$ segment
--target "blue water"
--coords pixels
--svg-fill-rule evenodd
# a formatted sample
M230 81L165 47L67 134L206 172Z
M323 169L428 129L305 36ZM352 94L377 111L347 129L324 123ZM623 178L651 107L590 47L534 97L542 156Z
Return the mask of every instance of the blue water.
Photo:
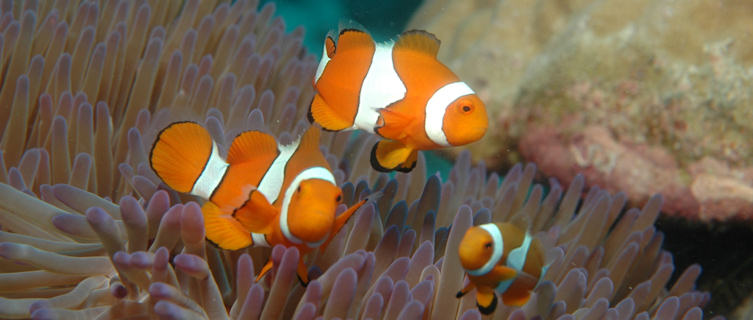
M338 25L342 22L347 23L353 20L367 29L377 41L387 40L403 31L408 20L422 1L416 0L395 0L373 1L343 0L285 0L279 1L261 0L260 7L269 2L274 2L277 7L276 14L283 17L289 32L302 24L306 30L304 41L305 46L316 55L321 55L323 41L328 31L338 29Z

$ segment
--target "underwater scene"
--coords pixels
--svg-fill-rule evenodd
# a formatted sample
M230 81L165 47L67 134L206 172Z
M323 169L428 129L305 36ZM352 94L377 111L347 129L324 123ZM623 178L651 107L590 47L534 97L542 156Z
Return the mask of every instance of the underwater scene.
M459 1L442 0L374 1L338 0L70 0L40 1L0 0L0 319L753 319L753 48L753 2L692 0L577 1L515 0Z

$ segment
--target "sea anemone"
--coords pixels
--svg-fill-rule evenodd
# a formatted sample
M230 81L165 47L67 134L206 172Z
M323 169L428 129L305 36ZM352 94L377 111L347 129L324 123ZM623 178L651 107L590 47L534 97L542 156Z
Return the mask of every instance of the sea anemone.
M373 194L325 250L301 257L297 249L281 247L225 251L206 242L202 213L194 198L180 195L162 184L148 166L147 157L154 135L170 121L189 119L200 121L223 147L239 130L258 129L272 133L285 144L306 129L305 113L313 95L310 80L316 67L314 57L301 48L302 28L285 35L282 19L272 17L274 5L270 3L257 12L253 0L219 3L191 0L184 2L112 1L103 5L93 2L28 2L24 8L5 1L0 8L0 26L4 74L0 98L0 114L10 115L3 131L0 176L0 318L118 318L143 316L186 319L217 318L439 318L481 319L470 294L459 300L455 296L465 277L457 257L457 245L466 229L474 224L523 219L548 245L551 265L529 303L521 308L499 307L493 318L579 318L700 319L709 295L693 289L701 267L691 265L671 286L667 286L674 269L671 253L661 250L663 236L653 225L662 204L661 196L652 197L642 209L624 210L626 196L591 187L583 198L583 178L576 178L565 191L554 179L543 185L534 183L535 165L516 165L503 178L487 171L483 162L472 166L469 153L460 154L446 182L427 173L423 156L412 173L390 176L370 169L368 148L377 138L366 134L325 133L320 144L343 190L344 207ZM298 259L306 260L312 280L305 289L296 281L295 272ZM255 270L270 257L276 264L270 275L256 283Z

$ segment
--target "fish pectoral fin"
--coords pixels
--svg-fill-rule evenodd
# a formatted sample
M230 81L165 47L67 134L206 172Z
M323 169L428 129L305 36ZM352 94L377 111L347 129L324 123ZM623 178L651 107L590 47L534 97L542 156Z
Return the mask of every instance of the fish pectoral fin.
M385 138L393 140L401 140L407 137L409 130L407 129L413 126L414 118L404 114L395 111L388 106L388 107L379 110L379 117L376 125L374 129L374 132Z
M271 135L260 131L251 130L243 132L236 136L232 142L228 151L227 162L232 164L249 161L262 156L276 156L278 152L275 138Z
M440 40L433 34L423 30L410 30L402 33L396 42L394 48L397 49L406 49L425 53L435 58L440 48Z
M457 292L456 297L456 298L460 298L475 288L475 284L471 281L469 281L467 285L464 288Z
M305 287L307 286L309 282L308 273L308 269L304 262L303 261L303 257L300 257L299 260L297 269L297 273L299 280L304 288Z
M231 250L236 250L250 246L254 243L250 232L243 227L240 223L229 214L224 214L214 203L207 201L202 208L206 233L206 237L212 242L224 249Z
M273 260L270 258L268 261L262 268L257 276L255 281L258 282L259 282L261 278L269 272L272 268L274 264Z
M496 274L500 275L501 277L500 281L504 281L515 278L518 274L517 270L514 269L503 265L497 265L496 267L495 265L493 272Z
M398 141L382 140L376 143L372 149L371 156L371 163L373 168L378 171L387 172L395 170L403 172L409 172L415 167L417 159L417 152L419 151L409 147Z
M208 131L196 122L183 121L170 124L159 133L152 147L149 158L151 168L167 185L179 192L190 192L203 171L206 164L215 148L214 143Z
M494 291L486 292L477 292L476 297L476 303L479 310L483 315L488 315L494 312L496 308L498 300Z
M332 131L341 131L349 128L353 126L352 120L347 120L324 101L320 94L316 94L311 104L309 112L310 113L309 118L320 124L325 130Z
M365 199L352 206L335 218L335 222L333 228L332 236L334 236L347 222L354 213L369 200Z
M335 237L341 229L347 222L352 215L364 204L369 200L365 199L352 206L335 218L335 219L332 231L324 242L319 248L320 252L324 252L330 243Z
M248 200L239 208L235 211L234 216L241 225L249 232L267 234L271 233L275 219L278 216L279 212L274 206L270 204L264 195L260 192L256 191L252 191L249 195Z

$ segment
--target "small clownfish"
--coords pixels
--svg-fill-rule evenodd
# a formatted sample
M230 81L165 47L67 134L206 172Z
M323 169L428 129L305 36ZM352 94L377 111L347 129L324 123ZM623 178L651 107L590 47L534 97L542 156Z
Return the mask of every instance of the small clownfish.
M441 43L434 35L425 31L414 30L405 32L395 41L377 44L367 32L354 29L344 29L339 34L336 43L331 35L325 39L323 55L314 78L314 86L317 92L309 109L309 120L318 122L324 129L332 131L359 129L374 133L384 138L373 146L371 153L371 165L378 171L411 171L415 166L418 151L464 145L478 140L484 136L488 125L487 113L484 104L469 86L436 58Z
M544 264L544 252L538 239L534 239L530 234L509 223L489 223L468 228L459 246L459 255L461 264L467 273L470 282L455 295L459 298L476 288L476 301L479 311L486 315L491 314L497 308L497 298L496 293L501 293L503 304L513 306L522 306L529 300L530 294L547 268Z
M278 145L273 136L259 131L247 131L240 134L234 139L228 151L227 159L221 158L217 146L205 128L195 122L177 122L168 126L159 133L150 153L150 164L155 173L169 186L177 191L192 194L207 200L202 207L207 238L221 248L235 250L251 246L273 246L278 244L297 247L302 255L320 247L324 248L347 221L367 200L363 200L336 217L334 212L342 199L342 191L337 185L326 160L319 149L320 128L311 127L295 142L289 145ZM303 285L308 283L307 268L300 258L297 273ZM272 259L261 269L258 280L272 268Z

